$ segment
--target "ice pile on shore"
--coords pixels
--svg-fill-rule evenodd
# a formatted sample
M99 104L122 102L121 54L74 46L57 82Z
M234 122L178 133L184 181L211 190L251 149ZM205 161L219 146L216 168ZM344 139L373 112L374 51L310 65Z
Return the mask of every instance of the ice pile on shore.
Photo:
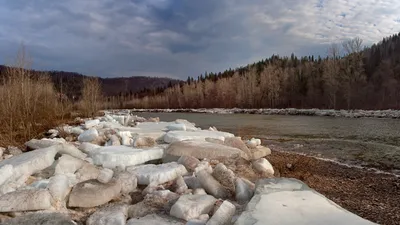
M171 122L161 122L156 118L147 119L130 115L129 111L120 111L116 113L107 112L104 116L92 119L82 120L80 126L62 126L62 133L68 135L66 139L59 137L59 130L49 130L50 138L46 139L28 141L26 145L31 151L23 153L15 148L0 149L0 224L44 224L131 225L136 224L205 224L210 225L239 224L373 224L348 212L309 188L303 183L294 179L274 178L274 168L265 157L271 153L270 149L262 146L259 139L244 140L229 133L217 131L214 127L204 131L185 120L178 120Z
M196 113L226 114L252 114L275 115L293 115L316 116L341 117L352 118L361 118L365 117L374 118L389 118L400 119L400 110L344 110L322 109L298 109L294 108L274 109L268 109L270 108L262 109L248 109L234 108L230 109L222 108L214 108L210 109L204 108L199 109L135 109L131 111L138 112L164 112L168 113L173 112Z

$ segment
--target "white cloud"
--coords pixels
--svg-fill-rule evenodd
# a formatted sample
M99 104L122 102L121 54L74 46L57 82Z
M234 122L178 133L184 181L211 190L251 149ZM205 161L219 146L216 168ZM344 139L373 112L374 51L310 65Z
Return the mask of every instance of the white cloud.
M129 75L165 75L182 77L195 76L205 71L218 71L256 61L274 54L287 55L293 52L299 55L324 54L327 44L341 41L358 36L363 39L365 44L371 44L400 31L400 1L394 0L218 0L187 1L183 0L140 0L132 1L128 0L114 1L110 0L88 1L75 0L63 1L40 0L29 2L21 0L0 0L0 50L6 58L0 58L0 64L12 54L21 42L25 43L31 51L39 69L77 70L79 72L104 76Z

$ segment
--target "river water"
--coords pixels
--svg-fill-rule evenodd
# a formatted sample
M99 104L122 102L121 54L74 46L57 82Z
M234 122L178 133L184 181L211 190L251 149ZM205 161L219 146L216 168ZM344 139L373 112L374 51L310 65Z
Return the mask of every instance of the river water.
M149 117L159 117L161 121L173 121L177 119L186 119L204 129L213 126L222 131L232 132L236 135L244 138L257 137L263 139L263 144L274 150L294 151L295 152L334 160L347 163L377 168L392 172L399 173L400 167L400 127L400 120L396 119L362 118L352 118L305 116L258 115L250 114L209 114L187 113L137 113L138 116Z

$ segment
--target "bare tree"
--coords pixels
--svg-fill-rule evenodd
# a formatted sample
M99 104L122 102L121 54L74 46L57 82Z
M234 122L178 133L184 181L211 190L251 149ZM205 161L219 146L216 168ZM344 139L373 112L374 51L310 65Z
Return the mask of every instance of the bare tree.
M363 39L357 38L359 37L343 42L343 47L345 51L348 55L344 65L344 71L342 74L342 82L344 90L344 95L346 99L347 103L347 107L349 110L352 106L352 101L355 93L360 91L359 88L364 81L365 83L365 77L363 64L362 57L362 40Z
M336 43L331 44L328 48L328 56L332 59L338 59L338 58L340 55L340 48L338 44Z
M363 40L358 37L351 39L343 42L342 44L344 49L346 53L350 55L350 54L357 53L361 52L362 48L362 46Z
M339 62L339 55L340 49L338 44L332 44L328 49L328 55L330 59L324 64L323 76L325 83L325 87L327 91L329 99L333 108L336 109L337 99L337 95L339 88L340 83L339 82L339 72L340 67Z

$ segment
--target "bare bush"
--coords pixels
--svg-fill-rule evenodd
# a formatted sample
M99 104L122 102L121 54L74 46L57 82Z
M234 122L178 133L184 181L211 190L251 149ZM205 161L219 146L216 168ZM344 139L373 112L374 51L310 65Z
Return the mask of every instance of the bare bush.
M9 144L17 144L21 140L27 140L33 137L37 134L37 129L42 129L56 124L58 119L64 115L65 111L63 111L62 104L59 100L50 77L44 74L40 76L33 76L30 70L31 61L26 53L25 48L22 46L18 53L14 63L6 67L5 71L1 74L0 83L0 145Z
M83 88L82 93L82 98L80 104L83 115L87 117L91 117L95 115L100 110L101 106L102 95L101 90L101 86L99 81L98 78L92 77L85 79Z

